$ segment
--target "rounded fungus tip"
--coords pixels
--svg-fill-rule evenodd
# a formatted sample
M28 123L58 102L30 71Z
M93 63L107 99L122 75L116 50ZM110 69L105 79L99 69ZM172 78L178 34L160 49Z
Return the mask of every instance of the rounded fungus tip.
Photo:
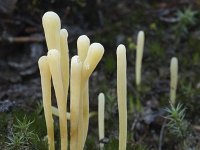
M126 52L126 47L122 44L120 44L117 48L117 54L123 53Z
M66 29L62 29L61 28L60 33L61 36L66 38L67 40L68 36L68 31Z
M88 51L93 51L97 52L104 53L104 47L99 43L92 43L90 46Z
M42 63L46 62L47 58L47 56L41 56L38 61L38 64L42 64Z
M59 51L56 49L52 49L49 51L48 52L47 56L50 57L48 56L52 57L55 56L56 57L60 55Z
M102 93L100 93L99 96L100 99L104 98L104 94Z
M78 55L76 55L72 57L71 62L74 63L78 64L81 63L80 59Z
M139 31L138 36L140 36L144 37L144 31Z
M177 64L178 63L178 59L175 57L174 56L171 60L171 61L173 64Z
M61 26L60 19L58 15L54 12L53 11L49 11L47 12L43 15L42 20L43 27L52 26L60 28Z
M78 43L84 43L89 45L90 43L90 38L89 40L88 36L84 35L83 35L79 36L79 37L77 41L78 45L80 44Z

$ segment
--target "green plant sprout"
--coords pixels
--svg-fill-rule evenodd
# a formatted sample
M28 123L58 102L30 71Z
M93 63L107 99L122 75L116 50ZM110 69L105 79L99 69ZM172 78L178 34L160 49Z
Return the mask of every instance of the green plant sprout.
M35 141L40 141L37 135L38 134L35 134L33 130L30 129L31 124L35 121L32 121L28 120L26 116L22 119L24 120L18 120L20 119L16 118L16 124L14 124L12 130L11 129L11 134L12 135L8 136L8 142L6 142L6 147L10 150L15 150L30 149L30 147L34 147Z
M172 134L176 135L179 138L185 138L188 133L188 121L187 123L184 119L185 115L185 111L186 109L183 105L179 103L177 106L175 106L172 104L169 106L171 107L164 109L168 112L168 116L166 117L169 121L167 125L167 126Z
M180 147L177 149L181 149L186 150L192 149L196 150L199 149L199 144L196 143L195 132L192 131L192 128L190 124L185 118L185 112L186 108L181 104L180 103L176 106L175 106L172 104L170 104L170 107L165 109L168 114L168 116L166 116L166 118L169 122L167 123L167 127L170 133L174 137L178 140L178 145L176 146Z
M188 32L188 28L192 25L195 25L197 18L196 20L196 16L198 12L191 9L191 7L189 7L187 8L182 11L178 10L176 14L178 22L174 27L176 34L176 36L180 38L181 37L182 37L186 36Z

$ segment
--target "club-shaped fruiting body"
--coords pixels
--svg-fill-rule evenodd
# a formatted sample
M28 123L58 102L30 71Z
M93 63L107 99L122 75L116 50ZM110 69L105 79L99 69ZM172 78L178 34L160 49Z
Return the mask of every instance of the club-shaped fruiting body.
M119 120L119 150L126 150L127 134L127 83L126 70L127 66L126 57L126 49L124 45L119 45L117 48L117 98L118 102Z
M101 59L104 53L104 47L99 43L94 43L89 46L88 52L83 64L82 75L82 88L83 110L83 145L85 144L86 137L87 137L89 121L89 102L88 85L88 81L90 76L94 70Z
M105 103L105 97L103 93L100 93L98 97L98 120L99 134L99 140L100 142L103 138L104 140L104 117ZM104 148L104 144L102 143L100 143L100 150L103 150Z
M87 56L83 64L83 75L84 79L89 79L90 76L101 59L104 53L104 47L99 43L92 43L89 48Z
M68 91L69 85L69 64L68 43L67 38L68 40L68 33L66 29L61 29L60 32L60 50L61 64L62 78L64 91L66 102L67 102Z
M136 78L136 83L137 87L139 87L141 83L141 76L142 60L143 56L144 42L144 33L143 31L139 31L137 39L137 43L136 54L136 64L135 68Z
M51 76L48 61L46 56L42 56L39 60L38 62L40 73L41 79L42 93L43 101L44 113L46 122L47 130L48 144L49 150L53 150L55 149L54 138L54 127L52 114L51 105Z
M51 11L49 11L45 13L42 18L42 22L44 30L46 42L47 44L48 50L55 49L60 50L60 33L61 25L59 16L55 13Z
M87 116L85 117L86 119L89 111L89 93L88 80L86 81L83 82L85 83L82 83L81 89L84 89L81 92L80 107L81 107L80 111L81 110L80 114L84 114L80 116L81 123L82 121L83 123L83 128L79 123L79 134L80 136L78 140L78 143L82 143L83 146L81 147L84 147L84 144L87 136L89 120L87 120L87 119L83 121L83 116ZM78 38L77 43L78 55L81 61L84 62L86 57L88 53L88 51L90 44L90 39L85 35L83 35ZM81 140L81 135L84 136L82 138ZM83 78L82 79L83 81Z
M53 84L57 101L58 108L59 114L59 123L60 127L61 145L61 150L66 150L67 148L68 143L67 138L67 118L66 114L67 110L66 107L66 103L63 86L62 79L61 67L60 60L60 53L58 50L54 49L51 50L50 49L47 56L50 70L52 77Z
M171 60L170 69L171 76L170 81L170 100L172 104L175 104L176 98L176 92L178 80L178 59L175 57L174 56Z
M84 62L85 59L88 53L88 51L90 44L90 39L85 35L83 35L78 38L77 43L78 55L81 61Z
M73 150L77 150L78 146L78 133L79 115L80 115L79 112L80 106L79 106L81 98L81 83L82 63L79 58L79 56L73 56L71 60L71 71L70 88L70 112L71 116L70 123L70 149Z

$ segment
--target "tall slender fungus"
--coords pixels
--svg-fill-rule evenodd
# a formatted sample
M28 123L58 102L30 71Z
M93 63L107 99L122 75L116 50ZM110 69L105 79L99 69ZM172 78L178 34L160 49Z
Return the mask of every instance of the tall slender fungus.
M136 64L135 68L136 76L136 82L137 88L139 88L141 81L141 76L142 60L143 56L144 42L144 33L143 31L139 31L137 39L137 43L136 56Z
M78 38L77 43L78 55L81 61L84 62L86 57L88 53L88 51L90 44L90 39L85 35L83 35ZM88 82L90 81L86 81L86 83L85 81L83 86L82 84L82 88L83 90L84 88L84 92L82 89L80 102L84 110L83 109L82 115L85 112L86 112L86 116L88 111L89 113L89 87ZM88 129L89 119L84 121L83 128L81 132L83 132L83 145L84 145L87 135ZM80 120L81 118L81 120L84 118L81 116Z
M84 94L82 93L87 93L87 84L90 76L101 59L103 55L104 51L104 49L102 45L98 43L94 43L90 45L87 55L84 62L83 61L82 78L81 88L82 90L81 95L81 99L85 101L81 102L80 103L80 118L81 116L82 118L79 119L78 136L80 138L78 146L80 146L80 149L83 149L88 130L89 118L89 95L84 98ZM83 115L83 117L82 116L81 115ZM79 148L77 149L79 150Z
M178 80L178 59L175 57L174 56L171 60L170 69L171 76L170 83L170 100L173 105L175 104L176 98L176 92Z
M61 150L66 150L67 148L68 143L67 138L67 117L66 113L67 111L66 107L66 103L63 86L62 79L61 67L60 60L60 53L58 50L54 49L49 51L47 56L49 65L55 91L55 93L57 101L59 116L60 133L61 139Z
M98 97L98 119L99 133L99 141L101 141L104 137L104 116L105 102L105 97L103 93L100 93ZM102 143L100 143L100 150L103 150L104 148L104 144Z
M126 50L125 46L121 44L117 48L117 93L118 101L119 119L119 150L126 150L127 134L127 83L126 70L127 66L126 57Z
M48 144L49 150L53 150L55 149L54 140L54 129L52 113L51 106L51 76L49 67L47 58L46 56L43 56L39 59L38 63L41 77L42 93L43 99L44 113L46 122L47 130Z
M67 102L68 91L69 85L69 63L68 44L67 40L68 36L68 33L66 29L61 29L60 32L60 50L61 64L62 78L64 91L66 102Z
M48 50L55 49L60 50L60 31L61 25L59 16L54 12L50 11L49 11L45 13L42 18L42 22L44 30L46 42L47 44Z
M80 105L79 107L81 95L81 77L82 67L82 63L79 58L79 56L73 56L71 60L71 71L70 88L70 112L71 116L70 123L70 150L77 150L78 144L78 131L79 115L79 111Z

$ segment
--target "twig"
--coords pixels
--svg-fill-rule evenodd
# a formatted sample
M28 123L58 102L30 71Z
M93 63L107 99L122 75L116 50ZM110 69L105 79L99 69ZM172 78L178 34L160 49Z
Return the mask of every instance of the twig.
M166 119L165 119L162 126L160 133L159 141L159 145L158 150L162 150L162 143L163 139L164 131L166 124Z
M7 41L11 43L18 43L33 42L43 42L44 41L44 37L42 36L22 36L20 37L0 37L0 42Z
M193 128L198 131L200 131L200 126L198 125L193 125Z

